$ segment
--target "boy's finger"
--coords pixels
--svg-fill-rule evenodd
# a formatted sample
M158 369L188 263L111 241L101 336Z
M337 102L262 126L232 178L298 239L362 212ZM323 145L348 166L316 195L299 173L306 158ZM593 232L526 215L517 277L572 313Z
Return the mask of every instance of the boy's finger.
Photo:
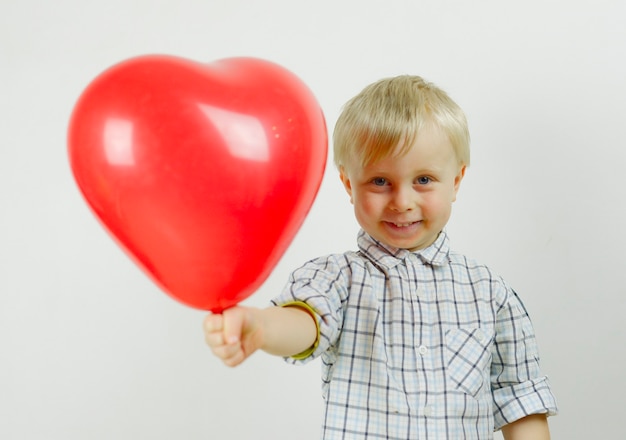
M204 323L204 328L206 333L221 332L223 327L223 316L220 314L210 314L205 318Z
M212 333L207 332L206 334L205 332L205 340L207 344L208 345L212 348L216 348L224 345L224 338L222 333L220 332L210 332Z
M224 361L227 361L236 357L237 357L242 350L241 350L240 346L236 345L218 345L220 346L210 347L215 355Z
M231 309L228 309L223 312L224 319L223 320L223 326L224 344L232 344L237 343L240 339L242 331L244 319L244 314L242 309L238 308Z

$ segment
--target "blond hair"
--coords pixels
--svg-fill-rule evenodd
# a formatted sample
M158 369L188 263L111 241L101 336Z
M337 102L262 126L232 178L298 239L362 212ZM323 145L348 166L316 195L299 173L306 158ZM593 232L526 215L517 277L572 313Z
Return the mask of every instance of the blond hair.
M470 158L469 145L470 141L467 121L464 112L443 90L417 76L403 75L378 81L366 87L356 96L346 103L336 123L333 136L335 165L339 168L352 164L364 166L385 158L397 150L402 141L399 154L403 155L411 146L422 128L428 124L434 124L446 134L455 151L459 165L469 165Z

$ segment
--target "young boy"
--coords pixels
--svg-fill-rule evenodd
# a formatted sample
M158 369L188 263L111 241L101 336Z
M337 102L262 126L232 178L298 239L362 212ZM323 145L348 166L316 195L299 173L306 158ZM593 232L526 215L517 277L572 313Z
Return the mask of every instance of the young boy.
M210 348L226 365L235 366L259 349L299 364L321 356L324 406L323 439L488 439L501 427L506 439L549 439L546 416L556 414L556 404L546 377L540 374L535 336L527 313L514 290L485 266L451 251L444 229L469 161L469 135L465 115L446 93L416 76L402 76L375 82L346 104L334 131L334 156L340 178L351 200L360 229L357 251L317 258L292 273L287 287L268 309L235 307L205 318L205 337Z

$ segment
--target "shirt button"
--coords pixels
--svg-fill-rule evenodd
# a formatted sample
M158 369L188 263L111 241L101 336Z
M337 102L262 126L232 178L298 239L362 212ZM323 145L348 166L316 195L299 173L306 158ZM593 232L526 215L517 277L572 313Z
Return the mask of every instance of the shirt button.
M425 417L429 417L432 416L433 412L433 410L432 406L428 405L426 405L423 410L424 414Z
M427 346L421 345L418 349L419 354L422 355L422 356L427 354L428 350Z

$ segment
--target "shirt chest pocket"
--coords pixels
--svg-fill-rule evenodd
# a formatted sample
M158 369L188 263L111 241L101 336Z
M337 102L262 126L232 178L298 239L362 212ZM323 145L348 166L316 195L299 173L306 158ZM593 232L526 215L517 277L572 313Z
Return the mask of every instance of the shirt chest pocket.
M460 328L448 330L445 335L445 356L448 377L455 388L472 396L476 397L483 387L485 381L488 380L491 360L491 336L481 328L468 329Z

